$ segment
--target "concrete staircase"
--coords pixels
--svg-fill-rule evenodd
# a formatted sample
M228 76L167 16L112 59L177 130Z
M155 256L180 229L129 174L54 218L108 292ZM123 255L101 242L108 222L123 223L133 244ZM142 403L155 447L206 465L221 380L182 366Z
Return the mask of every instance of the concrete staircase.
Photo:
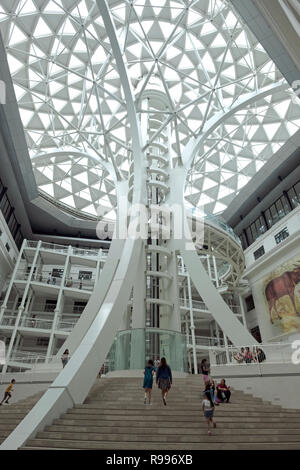
M218 428L212 430L212 436L208 436L206 426L201 407L203 385L201 376L195 376L184 379L176 379L169 394L166 407L162 404L160 392L155 385L153 392L153 405L143 405L142 379L130 378L102 378L92 389L85 403L69 410L27 443L23 449L115 449L119 450L134 449L178 450L211 449L300 449L300 410L287 410L238 391L232 392L232 403L219 405L214 412Z
M39 399L40 399L44 392L40 392L23 400L7 405L4 402L0 408L0 444L4 441L6 437L10 434L23 419L33 407Z

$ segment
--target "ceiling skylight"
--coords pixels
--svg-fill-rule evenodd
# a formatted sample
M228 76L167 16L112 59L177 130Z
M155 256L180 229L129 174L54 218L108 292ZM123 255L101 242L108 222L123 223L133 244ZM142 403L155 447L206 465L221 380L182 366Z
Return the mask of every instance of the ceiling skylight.
M174 115L168 123L171 127L171 148L174 155L180 155L191 138L201 133L207 121L224 112L224 118L200 146L187 180L185 197L188 205L195 206L205 203L205 211L217 213L223 211L264 164L300 127L300 106L292 102L288 87L275 90L273 94L263 95L260 91L271 85L286 83L270 58L245 25L240 22L229 3L224 0L200 0L196 1L170 0L111 0L109 3L134 91L146 87L151 76L155 76L162 90L167 90L168 106ZM98 208L113 220L116 198L112 174L117 169L121 178L127 178L131 156L131 134L128 123L126 105L116 66L98 6L93 0L0 0L0 26L7 50L7 55L37 183L41 193L86 214L96 217ZM236 103L253 93L258 96L235 112L231 112ZM142 105L138 102L138 112Z

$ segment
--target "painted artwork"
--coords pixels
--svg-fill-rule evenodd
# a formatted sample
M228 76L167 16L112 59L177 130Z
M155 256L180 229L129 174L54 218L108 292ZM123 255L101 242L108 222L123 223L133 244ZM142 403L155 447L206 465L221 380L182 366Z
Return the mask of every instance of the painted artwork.
M263 292L265 301L267 305L271 323L275 326L279 327L282 332L287 333L296 331L300 331L300 256L284 264L275 271L271 272L269 276L265 278L263 285Z

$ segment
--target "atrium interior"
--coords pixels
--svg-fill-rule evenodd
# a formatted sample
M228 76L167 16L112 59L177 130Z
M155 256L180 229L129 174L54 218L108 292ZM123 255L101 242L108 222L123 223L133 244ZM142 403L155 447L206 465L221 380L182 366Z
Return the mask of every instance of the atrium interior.
M131 420L139 413L139 403L130 400L131 389L141 387L146 363L165 357L173 373L174 390L191 390L190 425L196 392L201 391L205 359L216 383L225 377L234 389L232 397L247 405L247 394L252 394L255 406L269 406L274 415L281 408L300 415L300 399L292 392L300 383L298 352L300 335L300 6L296 0L0 0L0 386L5 388L16 379L12 400L17 421L9 421L0 437L0 449L137 449L209 449L207 435L177 438L168 434L165 443L124 427L124 431L104 430L103 415L89 432L90 423L82 414L106 406L116 414L116 405L105 398L121 381L130 404L120 411ZM250 439L253 449L280 448L299 449L300 438L278 431L277 441L261 421L261 437ZM239 431L238 419L228 448L247 448L246 429ZM74 427L81 406L83 429L74 430L67 414L74 412ZM215 449L227 448L220 432ZM62 368L62 358L69 350L68 364ZM247 348L252 357L244 360L242 352ZM163 406L153 401L153 414ZM291 390L286 392L285 381L291 381Z

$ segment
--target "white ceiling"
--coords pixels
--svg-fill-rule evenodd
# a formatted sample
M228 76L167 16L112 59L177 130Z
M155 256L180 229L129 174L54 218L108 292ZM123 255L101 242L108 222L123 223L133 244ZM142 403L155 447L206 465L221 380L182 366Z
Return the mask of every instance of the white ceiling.
M224 110L224 118L220 126L212 132L201 146L188 177L186 188L186 201L189 206L205 205L205 212L222 213L243 186L251 180L264 164L300 127L300 109L298 103L293 102L290 90L277 92L264 98L259 97L260 90L269 85L285 81L265 51L252 34L237 18L231 6L223 0L182 1L178 0L109 1L133 88L147 87L150 77L155 76L167 96L170 114L172 151L177 156L192 137L199 135L206 121ZM113 179L114 168L118 168L122 178L127 178L131 151L131 135L127 119L127 112L118 72L99 10L94 0L0 0L0 26L7 50L8 60L35 174L39 189L61 203L94 216L100 208L107 218L114 219L116 200ZM233 114L225 114L238 100L251 92L258 92L258 100Z

